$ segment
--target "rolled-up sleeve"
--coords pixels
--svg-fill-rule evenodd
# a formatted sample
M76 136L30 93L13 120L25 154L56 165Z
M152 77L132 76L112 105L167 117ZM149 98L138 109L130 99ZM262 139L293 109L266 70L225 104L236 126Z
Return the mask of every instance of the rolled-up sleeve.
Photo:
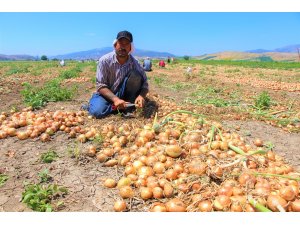
M99 60L98 67L97 65L96 80L96 85L97 93L101 88L108 87L109 83L109 74L108 67L104 64L106 64L104 60Z

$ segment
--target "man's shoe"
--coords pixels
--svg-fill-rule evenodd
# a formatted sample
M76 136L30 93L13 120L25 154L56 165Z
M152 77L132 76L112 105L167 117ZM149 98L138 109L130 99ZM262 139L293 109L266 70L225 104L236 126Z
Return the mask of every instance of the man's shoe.
M130 112L124 112L123 114L122 112L122 117L127 118L135 118L135 117L134 113Z
M89 107L89 106L85 104L81 106L81 110L85 110L88 111Z

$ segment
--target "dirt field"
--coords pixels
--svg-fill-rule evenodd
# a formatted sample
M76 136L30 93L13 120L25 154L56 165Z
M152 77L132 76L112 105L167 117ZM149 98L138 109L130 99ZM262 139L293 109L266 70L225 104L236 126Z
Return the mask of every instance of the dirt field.
M147 124L152 124L156 111L159 118L177 109L189 110L204 115L206 119L221 122L223 128L244 138L246 143L254 147L253 141L258 137L265 143L271 143L273 152L284 158L285 162L293 166L296 172L300 170L300 69L285 70L275 69L252 69L233 66L216 66L181 63L176 64L167 64L165 68L159 68L155 65L152 72L147 73L150 84L150 91L144 112L138 112L135 118L123 118L118 115L112 115L106 118L99 120L84 115L82 127L91 127L100 128L112 124L116 127L132 124L136 128L141 128ZM0 188L0 211L7 212L15 212L32 211L27 205L21 202L25 182L34 183L39 183L39 172L48 169L52 179L50 183L56 183L67 188L69 193L54 201L64 201L62 206L53 206L53 211L72 212L112 212L115 200L120 199L116 188L110 189L103 186L103 181L107 178L121 179L125 170L123 166L105 167L94 158L82 153L94 142L79 143L62 131L58 131L52 136L50 142L43 142L37 137L32 139L20 140L16 137L9 137L0 139L0 173L8 176L7 180ZM24 87L22 82L28 82L37 86L41 86L47 81L59 76L62 71L74 67L75 63L69 63L64 69L55 65L40 69L32 61L26 72L21 72L8 75L12 66L8 63L0 66L0 112L5 112L9 115L26 107L24 103L20 92ZM34 112L54 112L58 110L78 112L82 104L86 104L95 89L95 85L92 81L95 75L95 67L92 62L82 67L79 78L67 79L63 83L66 88L74 84L79 86L73 99L68 101L51 102ZM269 111L259 112L251 108L255 97L264 90L268 90L273 103ZM137 212L148 212L153 199L145 201L138 197L134 197L126 200L128 205L128 211ZM236 102L237 104L219 106L212 102L203 103L196 100L201 96L198 91L207 90L211 88L213 92L207 92L208 96L218 94L215 99L222 97L225 103ZM59 157L55 161L48 163L41 162L41 155L50 150L55 150ZM186 73L187 66L194 68L192 73ZM74 154L76 149L80 151L79 155Z

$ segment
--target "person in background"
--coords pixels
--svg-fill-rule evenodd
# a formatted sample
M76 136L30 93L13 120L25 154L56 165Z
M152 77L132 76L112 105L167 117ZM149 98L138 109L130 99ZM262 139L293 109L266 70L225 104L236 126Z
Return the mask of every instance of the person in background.
M159 67L165 67L165 63L164 60L160 60L159 63Z
M145 71L152 71L152 63L149 57L148 57L144 60L143 65L143 67Z
M60 61L60 65L61 67L65 66L65 61L63 60Z
M88 106L81 107L88 110L89 114L98 118L102 118L114 112L119 111L125 116L132 113L137 107L140 108L144 107L145 99L149 89L146 74L142 67L138 62L131 54L134 50L133 37L131 33L127 31L120 31L113 43L114 49L115 50L101 57L98 62L96 76L96 93L93 94L89 102Z
M170 57L168 55L167 62L170 63Z

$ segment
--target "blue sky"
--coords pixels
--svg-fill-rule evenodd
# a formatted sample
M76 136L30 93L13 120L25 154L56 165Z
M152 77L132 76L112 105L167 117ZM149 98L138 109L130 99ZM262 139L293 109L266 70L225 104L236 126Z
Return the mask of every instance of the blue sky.
M213 12L125 12L83 12L79 13L71 12L56 13L52 12L18 12L14 13L8 12L0 12L0 54L15 54L46 55L50 56L111 46L118 31L123 30L128 30L132 32L136 48L147 50L170 52L176 55L188 55L192 56L223 51L243 51L261 48L272 49L292 44L300 44L300 13L286 12Z

